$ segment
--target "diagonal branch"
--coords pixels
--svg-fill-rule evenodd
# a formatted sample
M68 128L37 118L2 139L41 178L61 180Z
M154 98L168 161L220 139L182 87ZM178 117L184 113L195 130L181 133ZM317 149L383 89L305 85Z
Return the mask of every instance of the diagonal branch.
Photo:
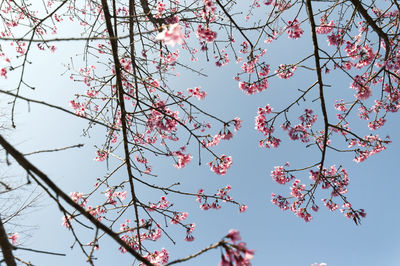
M99 221L82 207L71 199L68 195L63 192L56 184L52 182L50 178L41 171L30 162L17 150L0 135L0 144L4 149L8 153L27 171L34 174L50 188L57 196L57 198L61 198L67 203L81 214L86 218L94 225L108 235L124 248L138 260L146 265L153 266L150 262L143 257L129 245L119 237L120 236L107 226ZM36 178L35 177L35 182L40 183Z
M166 265L166 266L183 262L187 261L196 257L212 249L214 249L220 246L224 246L226 243L226 242L222 240L218 242L210 245L210 246L207 247L194 254L188 256L184 258L172 261L167 264Z
M22 96L17 94L15 94L9 91L5 91L0 89L0 93L15 97L19 99L21 99L25 101L29 104L31 102L39 104L53 108L83 119L85 119L93 123L102 125L113 130L119 131L119 129L115 127L113 127L102 122L85 116L81 116L71 111L59 106L51 104L46 102L28 98Z
M384 60L386 61L388 58L390 51L390 42L388 36L383 31L375 22L372 18L368 13L368 12L362 5L361 1L355 0L350 0L354 6L357 11L362 15L367 22L373 29L378 35L379 37L383 39L386 47L386 50Z

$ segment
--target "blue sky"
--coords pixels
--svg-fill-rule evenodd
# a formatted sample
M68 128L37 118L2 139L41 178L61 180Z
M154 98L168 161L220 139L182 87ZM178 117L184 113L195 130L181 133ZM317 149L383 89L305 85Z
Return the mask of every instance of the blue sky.
M206 101L198 103L211 113L228 120L238 116L243 120L243 127L230 142L223 142L216 148L216 152L232 155L234 163L226 176L214 175L205 163L211 159L206 153L202 154L203 165L199 166L196 147L189 148L194 157L190 165L180 170L174 169L172 160L158 159L153 162L153 172L158 173L157 182L170 184L178 181L182 183L182 189L194 192L200 187L211 193L228 184L232 186L231 197L249 206L245 213L239 214L237 207L229 204L223 204L220 210L201 211L195 199L169 196L176 208L190 212L187 220L198 224L194 234L196 240L191 243L184 242L185 232L181 228L169 226L167 230L177 242L175 246L164 236L159 242L148 245L154 249L167 248L173 260L188 255L220 239L232 228L239 230L248 247L256 251L252 264L286 266L309 265L314 262L326 262L329 266L378 265L400 265L400 257L398 193L400 182L396 165L399 161L400 138L397 133L400 129L398 114L390 115L386 126L378 133L383 136L389 134L393 142L386 151L376 155L359 164L352 161L353 154L328 152L327 165L341 165L348 170L351 179L348 197L355 208L364 208L368 214L360 226L356 226L337 211L332 213L322 205L310 223L306 223L291 213L282 211L270 203L271 192L289 194L289 187L275 184L269 175L274 166L289 161L293 167L301 167L317 161L320 153L313 147L306 149L303 144L291 142L282 132L282 146L278 149L267 150L258 147L259 133L254 130L254 119L258 108L270 104L278 110L297 96L298 90L315 82L315 74L300 68L290 80L271 79L268 90L253 96L244 95L238 88L232 76L239 71L240 65L231 64L223 68L216 68L212 62L206 63L203 57L198 64L209 77L186 76L182 69L182 76L171 80L176 88L183 89L200 85L207 93ZM7 139L23 152L60 147L80 143L86 144L82 149L30 156L32 161L68 193L72 191L88 192L95 182L96 178L108 172L106 164L93 161L96 149L93 145L101 145L105 132L101 127L94 127L90 132L90 137L81 135L87 125L86 121L34 104L30 104L30 113L26 103L20 101L17 106L16 129L5 133ZM37 265L85 265L85 259L77 246L72 250L68 249L73 242L70 232L61 226L61 214L54 203L44 195L26 217L21 217L18 223L29 225L38 225L38 229L27 231L31 235L20 239L24 245L50 251L67 253L67 258L20 252L15 253ZM70 57L83 51L78 43L60 44L54 55L32 54L33 66L28 67L27 78L36 88L35 92L25 88L20 94L43 100L69 108L68 103L75 93L83 93L83 87L69 80L68 75L60 76L65 70L63 63L68 63ZM284 35L277 44L268 47L267 58L272 67L282 63L291 63L312 52L310 40L287 40ZM328 110L333 117L333 100L353 96L353 91L349 87L350 81L333 72L326 79L332 86L327 92ZM129 265L132 261L129 255L120 255L117 245L108 240L100 243L97 265ZM215 265L219 262L220 250L214 250L183 265ZM304 105L288 114L294 119L299 115L299 110L310 107L319 111L318 102L312 103L313 97L309 97ZM139 186L138 193L141 198L158 199L160 194ZM24 177L25 173L14 164L11 170L2 165L2 171L7 175ZM366 135L370 133L365 122L356 121L354 129ZM17 78L11 73L8 80L0 80L0 87L7 90ZM1 96L1 108L7 110L9 98ZM297 178L308 183L308 174L304 173ZM82 232L88 242L93 235ZM116 174L122 178L126 175L122 170ZM117 163L110 160L110 169ZM220 130L216 126L215 133ZM317 198L323 196L323 191Z

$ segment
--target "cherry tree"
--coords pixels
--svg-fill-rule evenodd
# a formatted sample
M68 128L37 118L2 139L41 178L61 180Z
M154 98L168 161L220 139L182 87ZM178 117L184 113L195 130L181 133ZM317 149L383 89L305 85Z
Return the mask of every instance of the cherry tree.
M10 163L19 165L28 173L24 185L37 184L58 207L63 226L69 231L89 264L94 265L106 236L121 247L114 252L128 253L139 265L169 265L188 261L212 249L220 248L219 265L250 265L256 247L247 247L238 230L223 231L213 244L184 258L170 258L168 250L161 247L155 250L151 248L162 237L175 241L169 233L168 223L182 229L186 241L195 241L196 224L188 219L189 211L176 208L168 197L196 200L202 210L219 209L232 204L243 216L248 207L240 196L233 199L230 184L209 192L202 188L192 191L182 190L179 182L167 185L157 179L152 167L163 159L180 169L195 161L207 161L206 165L215 175L225 175L236 160L216 147L222 142L229 142L242 127L242 120L232 112L230 119L224 120L207 110L207 86L195 84L190 88L177 88L175 81L183 70L188 80L190 75L204 75L200 61L225 69L232 61L238 64L237 71L231 75L244 95L267 95L271 80L279 80L283 87L287 79L303 79L308 85L287 98L283 108L270 101L261 106L248 106L254 110L255 129L259 134L259 147L277 153L282 142L302 142L307 151L317 155L316 160L308 165L293 168L288 161L269 169L272 181L288 187L288 194L272 193L271 202L282 210L290 212L309 223L321 206L340 213L359 225L367 212L360 206L353 206L347 194L351 176L344 166L352 162L327 163L330 152L354 154L354 162L359 163L384 150L391 142L389 137L382 137L374 133L385 125L387 116L398 111L400 104L399 76L400 68L398 41L399 5L396 1L317 1L257 0L241 3L229 0L192 0L126 1L122 0L54 1L5 0L0 3L1 31L1 78L13 87L0 89L11 101L8 106L11 126L18 128L18 102L42 105L54 111L70 114L72 119L88 121L88 126L83 133L102 132L105 138L96 147L94 159L100 165L116 165L84 191L67 192L33 163L19 148L0 135L0 142ZM65 74L81 92L72 99L63 99L70 104L68 108L25 95L35 89L25 75L36 63L30 59L37 53L52 53L65 43L78 43L83 49L83 56L72 57L70 62L65 62ZM283 40L295 42L306 39L312 49L312 54L300 54L301 58L289 63L270 64L268 47ZM0 216L0 243L6 265L16 265L16 260L29 265L27 261L13 255L13 250L18 249L17 232L8 232ZM333 75L348 80L349 88L338 88L326 81ZM139 197L138 189L144 187L163 195L149 200ZM82 145L74 145L35 153L52 152L78 148ZM368 122L365 127L351 127L357 117ZM91 235L90 242L81 235L86 229ZM327 197L319 198L319 190L328 190ZM344 91L354 90L350 98ZM311 73L299 76L300 70ZM2 188L9 191L9 185L5 183ZM122 171L124 179L115 174Z

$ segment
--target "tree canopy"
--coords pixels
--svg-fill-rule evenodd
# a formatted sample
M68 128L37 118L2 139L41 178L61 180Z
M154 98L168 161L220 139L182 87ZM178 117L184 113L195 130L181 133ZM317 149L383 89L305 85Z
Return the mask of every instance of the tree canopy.
M248 201L263 201L267 198L281 210L294 214L306 223L318 218L320 208L327 208L334 216L341 215L359 226L366 216L368 207L352 202L350 183L353 177L347 167L375 159L368 158L387 149L392 142L384 127L400 107L399 3L395 1L273 0L236 1L230 0L45 0L41 2L24 0L5 0L0 2L0 73L3 119L0 140L5 164L18 172L17 177L1 177L0 192L4 196L4 210L0 215L0 244L6 265L30 264L30 252L61 256L58 251L34 249L20 242L17 222L39 200L44 198L60 211L47 213L62 220L62 225L72 238L72 243L64 243L81 251L83 260L91 265L102 264L101 255L103 245L118 245L112 251L130 256L130 264L155 265L190 263L208 251L219 249L222 254L214 259L221 265L250 265L258 250L257 246L247 246L237 229L220 231L217 224L226 223L223 212L213 231L196 227L196 221L191 219L191 212L198 208L213 219L218 218L206 210L236 212L245 217L252 206ZM23 150L13 136L31 108L36 109L37 119L30 121L30 129L22 132L27 137L43 130L52 131L51 138L34 139L35 152ZM252 177L250 160L265 155L263 160L281 160L253 178L254 190L263 189L263 196L245 189L245 185ZM82 163L67 183L55 175L70 175L69 162L61 160L63 153ZM196 241L198 235L206 236L211 245L195 250L176 240ZM65 128L70 128L80 142L66 145L61 140ZM242 174L242 179L232 186L226 178L232 170ZM230 154L236 146L241 146L241 160ZM172 249L185 249L185 254L172 252L165 242L175 245ZM262 153L242 147L244 139ZM202 178L204 168L215 176ZM46 159L56 167L48 173ZM19 206L5 199L20 199ZM54 72L62 63L63 73ZM88 151L95 156L89 157L81 150ZM245 119L237 114L246 112Z

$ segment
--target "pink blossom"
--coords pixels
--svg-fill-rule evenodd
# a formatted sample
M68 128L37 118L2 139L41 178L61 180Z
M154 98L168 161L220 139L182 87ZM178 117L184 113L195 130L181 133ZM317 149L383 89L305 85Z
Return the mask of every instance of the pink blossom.
M307 128L311 128L311 127L317 120L317 115L313 115L313 110L311 109L305 109L305 113L301 116L300 115L299 119L302 123L303 126Z
M230 61L228 54L223 48L221 51L222 54L218 55L215 56L215 59L217 59L216 64L216 66L221 67L227 65Z
M13 245L17 244L18 238L19 238L19 234L17 233L16 233L12 234L12 235L8 237L11 241L11 242Z
M344 112L348 110L347 109L343 100L342 98L339 102L336 99L335 102L334 106L336 110Z
M290 128L288 132L289 137L293 140L298 140L299 138L302 142L306 143L310 141L309 135L306 129L307 128L300 124Z
M238 230L231 229L226 237L231 239L231 241L236 242L236 241L240 241L241 240L240 233Z
M195 97L199 100L203 100L205 97L206 96L206 92L202 91L200 91L199 87L195 87L194 89L190 88L187 89L190 95L191 95Z
M194 230L196 226L193 222L192 224L188 225L191 227L187 228L187 232L186 232L187 234L185 238L185 241L192 242L190 241L194 241L194 237L193 237L192 233Z
M219 264L219 266L224 266L237 265L246 266L251 265L250 261L254 256L254 250L250 250L246 247L246 243L242 242L237 243L237 241L240 241L241 239L239 231L231 229L226 237L230 240L233 245L228 244L224 249L225 249L226 254L223 255Z
M275 72L276 74L277 72L278 77L282 79L287 79L293 76L294 72L297 68L297 67L293 65L289 65L281 64Z
M220 140L224 138L224 135L218 134L214 136L213 136L211 140L208 139L208 138L205 140L203 140L203 144L207 147L217 146L219 144Z
M63 216L62 219L62 226L67 227L65 228L70 228L70 223L73 218L70 216Z
M82 117L85 117L86 115L85 111L86 107L84 103L75 102L74 100L73 100L69 102L70 106L75 110L75 114Z
M327 41L329 46L341 46L343 43L343 37L341 33L333 33L328 36L328 40Z
M5 78L7 78L7 72L6 68L1 68L0 72L0 76L1 76Z
M361 49L360 47L359 56L357 56L361 59L355 65L355 67L359 69L365 66L366 66L370 65L376 56L376 54L374 54L371 47L367 45L364 45Z
M147 208L147 211L154 211L156 209L168 209L169 205L170 207L170 202L168 201L167 200L165 196L162 196L159 202L155 204L156 203L149 203L149 208Z
M244 205L240 205L239 210L241 212L245 212L247 210L248 206Z
M303 196L302 192L305 190L306 186L307 185L303 185L305 184L300 185L300 180L295 180L291 187L290 188L291 192L290 195L299 199L303 199L304 194Z
M205 40L207 42L212 42L216 39L217 33L213 31L208 27L204 28L200 25L199 24L196 33L197 37L201 40Z
M86 197L85 199L83 193L79 192L71 192L70 194L70 198L76 203L78 203L81 207L85 207L85 206L87 202Z
M96 153L97 155L95 159L93 160L100 162L101 162L107 159L108 157L108 152L104 150L98 150Z
M173 47L177 44L183 44L184 40L184 36L182 32L182 27L178 24L180 23L174 23L176 24L171 24L167 26L164 26L164 28L162 32L158 33L155 39L163 41L166 45L169 45Z
M293 20L295 21L288 21L288 25L286 29L286 33L287 33L289 38L293 39L297 39L301 37L301 35L305 32L300 28L300 24L299 24L297 19Z
M372 130L376 130L383 126L385 124L386 120L387 119L382 118L378 118L380 119L377 119L371 122L369 122L368 127Z
M225 175L232 164L232 157L224 155L222 155L222 156L213 161L208 163L210 167L213 172L219 175Z
M169 259L169 254L167 250L163 248L161 251L156 251L153 253L149 253L145 256L143 257L150 261L150 263L151 263L157 266L163 265L167 263Z
M181 222L182 221L183 221L187 218L188 214L187 212L183 212L181 213L176 213L173 218L172 218L170 222L173 224L177 224Z
M235 131L237 131L241 128L242 120L241 121L239 117L235 117L237 118L234 118L234 123Z
M285 198L280 195L275 195L277 194L272 193L271 198L272 205L273 204L277 206L282 210L288 210L289 208L289 201Z
M283 185L284 184L288 182L295 177L291 176L286 176L286 171L283 166L275 166L273 171L271 171L271 177L278 183Z
M335 26L334 22L332 20L328 23L330 24L326 24L325 18L321 18L321 23L319 27L316 27L316 33L319 34L327 34L331 32Z
M267 89L269 84L267 78L262 78L264 79L259 79L258 81L250 83L248 82L241 81L238 83L239 87L239 89L243 90L245 93L246 94L251 95L262 91Z
M307 211L305 208L301 208L299 209L298 209L296 213L300 218L304 219L305 222L310 222L312 218L312 217Z
M172 154L178 157L178 161L174 166L179 169L184 167L191 161L192 157L190 154L183 154L182 152L178 151L177 151Z
M372 94L372 90L370 88L366 83L368 79L366 75L361 76L357 75L356 75L353 80L353 81L350 86L350 88L352 88L357 91L357 94L355 96L357 99L364 100L368 99Z

